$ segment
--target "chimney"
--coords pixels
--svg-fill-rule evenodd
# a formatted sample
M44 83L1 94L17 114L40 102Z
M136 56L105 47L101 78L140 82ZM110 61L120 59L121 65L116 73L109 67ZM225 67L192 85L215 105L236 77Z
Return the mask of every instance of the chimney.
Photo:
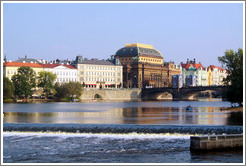
M189 59L187 59L187 64L189 64Z
M194 64L196 64L196 59L194 57Z

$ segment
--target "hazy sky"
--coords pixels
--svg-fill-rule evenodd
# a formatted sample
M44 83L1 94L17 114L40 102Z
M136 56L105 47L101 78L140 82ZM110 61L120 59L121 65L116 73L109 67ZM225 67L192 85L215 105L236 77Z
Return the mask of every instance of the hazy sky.
M115 54L117 50L125 46L126 43L142 43L152 45L163 54L165 61L173 61L176 63L185 62L187 58L191 59L196 58L197 61L202 63L205 67L211 64L216 65L220 65L217 59L218 56L223 56L226 49L234 49L243 48L243 3L237 3L160 3L156 4L150 3L112 3L108 4L104 3L98 4L92 3L88 4L84 3L65 4L53 3L5 3L3 6L3 51L7 56L7 60L15 60L26 55L30 58L45 59L49 61L56 59L75 59L76 55L81 55L85 58L93 58L106 59Z

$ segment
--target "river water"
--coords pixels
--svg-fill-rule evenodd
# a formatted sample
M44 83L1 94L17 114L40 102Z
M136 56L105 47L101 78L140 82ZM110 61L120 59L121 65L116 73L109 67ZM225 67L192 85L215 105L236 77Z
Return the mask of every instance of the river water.
M242 133L242 116L226 111L220 109L231 106L229 102L218 100L205 100L195 101L173 101L117 102L95 102L73 103L42 103L20 104L3 104L3 110L5 115L4 120L3 147L3 162L6 163L110 163L243 163L243 151L237 151L209 152L200 154L190 152L189 148L191 135L223 134ZM187 105L192 105L192 110L185 110Z

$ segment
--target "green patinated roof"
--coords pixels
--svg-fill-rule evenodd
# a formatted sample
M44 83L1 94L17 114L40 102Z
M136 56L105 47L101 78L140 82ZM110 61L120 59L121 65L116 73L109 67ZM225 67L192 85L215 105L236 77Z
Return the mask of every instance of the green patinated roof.
M154 49L145 48L141 47L124 47L120 49L116 52L116 54L114 55L121 57L130 56L135 57L133 56L138 56L140 54L149 55L153 56L162 57L161 53L158 51Z

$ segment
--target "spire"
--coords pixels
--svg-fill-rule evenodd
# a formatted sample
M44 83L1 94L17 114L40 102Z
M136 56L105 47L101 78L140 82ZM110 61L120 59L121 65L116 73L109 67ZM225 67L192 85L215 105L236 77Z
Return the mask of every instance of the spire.
M4 57L4 61L7 62L6 53L5 53Z

